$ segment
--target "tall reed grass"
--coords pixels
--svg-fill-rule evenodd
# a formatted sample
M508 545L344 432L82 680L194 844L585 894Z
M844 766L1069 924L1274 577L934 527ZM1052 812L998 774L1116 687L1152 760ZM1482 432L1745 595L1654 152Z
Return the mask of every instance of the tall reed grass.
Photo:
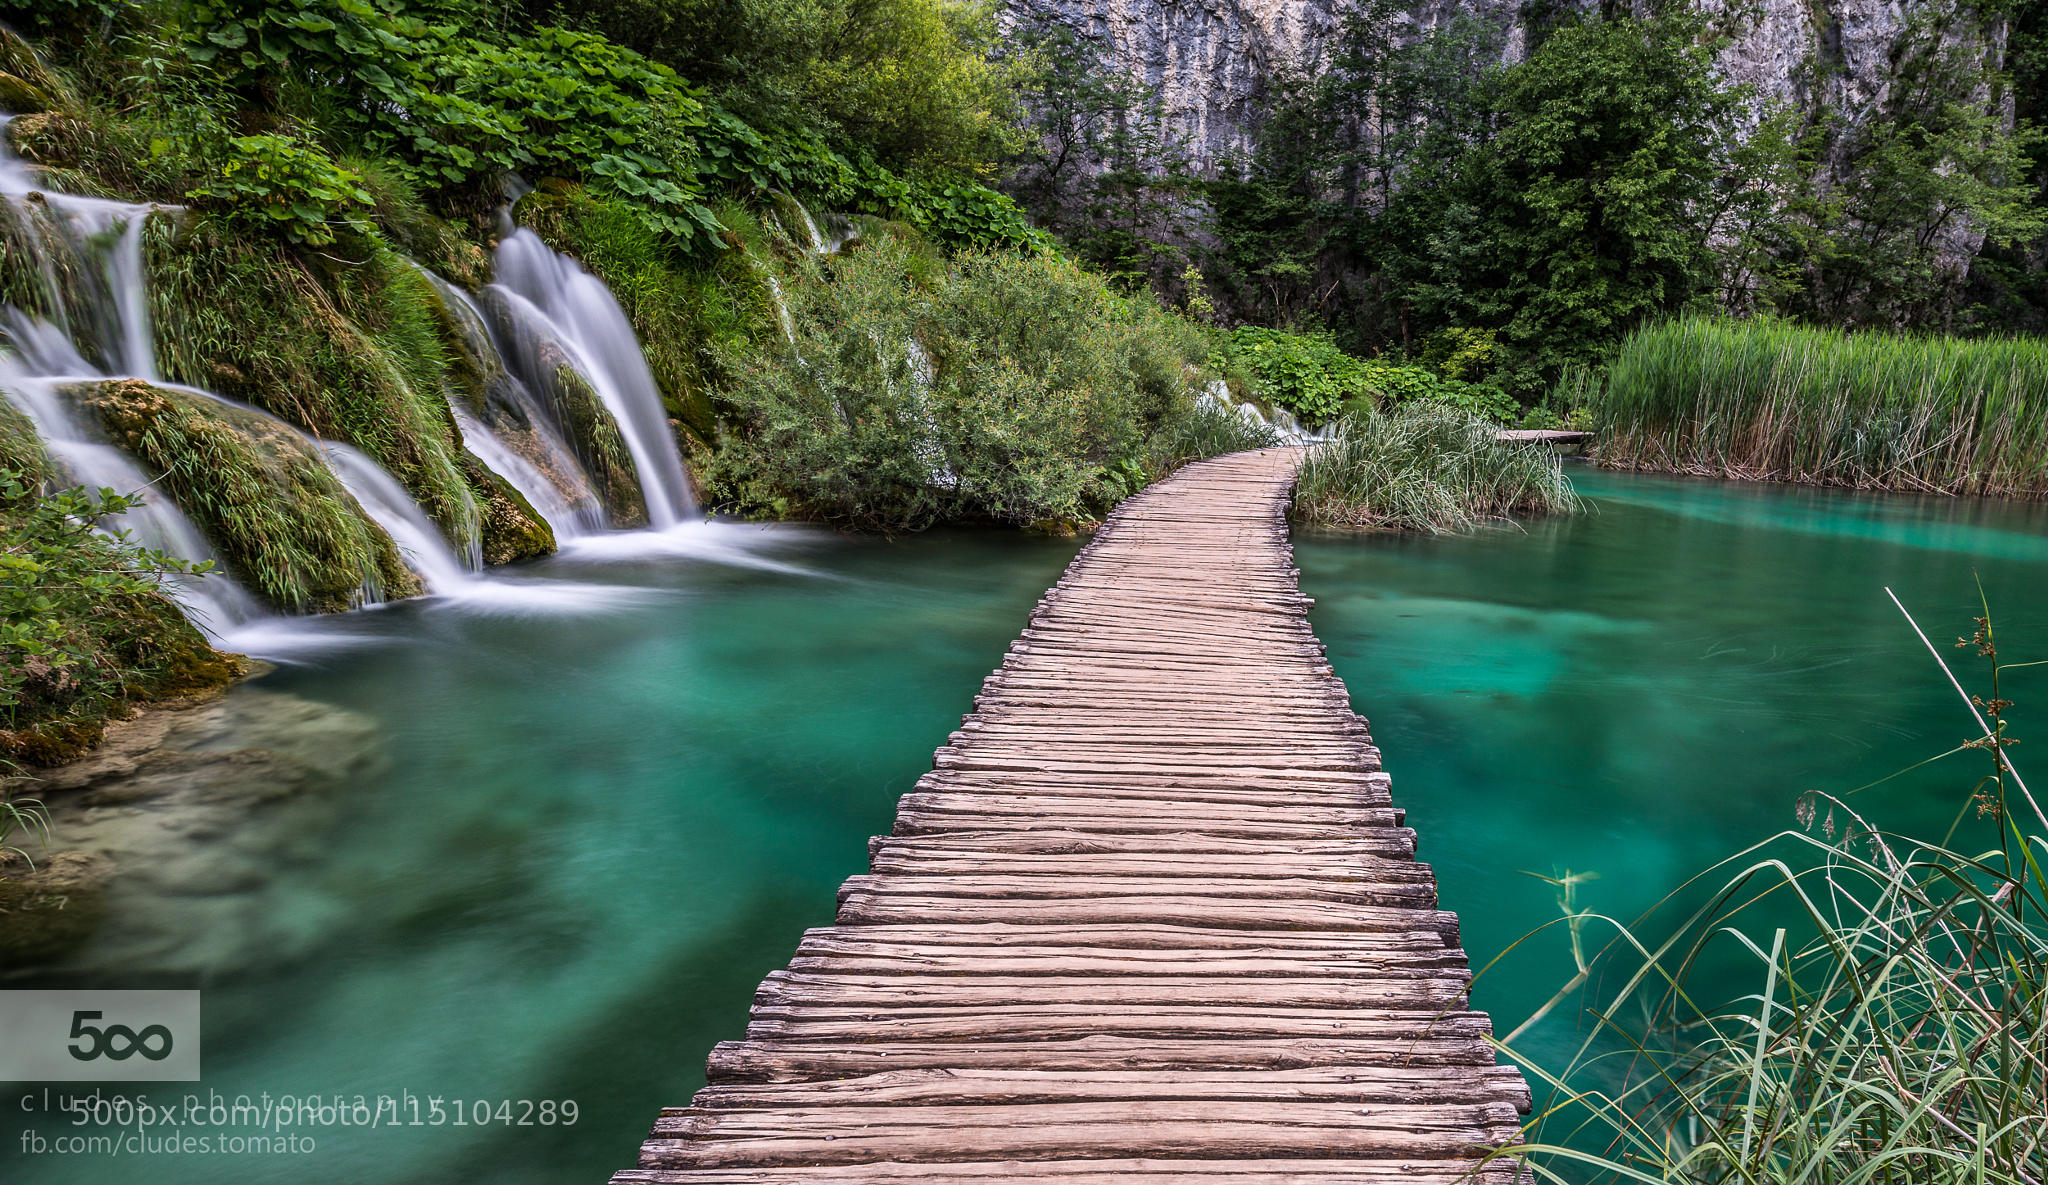
M1574 513L1581 504L1555 453L1541 445L1501 441L1498 425L1452 405L1424 401L1397 405L1384 411L1362 406L1339 423L1333 441L1311 447L1298 472L1293 511L1296 521L1324 526L1401 529L1440 533L1462 530L1515 513Z
M1984 734L1944 754L1986 761L1948 836L1939 842L1883 833L1840 796L1809 794L1797 801L1798 827L1729 858L1666 899L1666 905L1714 885L1706 901L1671 928L1657 912L1627 925L1574 908L1566 885L1566 916L1580 973L1544 1011L1595 985L1619 987L1584 1017L1589 1034L1577 1057L1557 1068L1517 1055L1533 1078L1554 1088L1538 1115L1537 1142L1514 1149L1543 1181L1838 1185L2040 1185L2048 1179L2048 1071L2043 1022L2048 1000L2048 819L2011 766L1997 676L2000 666L1986 615L1971 642L1991 665L1991 687L1967 703ZM1735 1001L1704 996L1699 968L1731 956L1748 964L1755 988ZM1502 1041L1510 1055L1541 1013ZM1584 956L1603 928L1613 940Z
M1707 475L1962 494L2048 497L2048 341L2010 337L1967 339L1811 328L1778 321L1745 321L1693 316L1645 327L1629 337L1589 394L1604 464Z

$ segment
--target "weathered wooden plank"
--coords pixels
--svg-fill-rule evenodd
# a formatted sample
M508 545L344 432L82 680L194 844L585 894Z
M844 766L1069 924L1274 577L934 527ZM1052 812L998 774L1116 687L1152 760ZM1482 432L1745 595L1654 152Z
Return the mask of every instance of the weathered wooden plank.
M1294 455L1273 450L1205 462L1124 502L1046 595L898 813L893 834L870 841L870 872L844 882L835 925L806 933L789 965L760 983L745 1040L719 1044L693 1106L664 1110L640 1158L614 1185L1005 1182L1015 1185L1173 1185L1243 1180L1269 1185L1510 1185L1517 1164L1475 1158L1514 1138L1529 1092L1517 1071L1496 1065L1487 1017L1465 1009L1470 973L1452 914L1435 909L1435 877L1416 852L1376 746L1308 623L1283 519Z
M1048 1070L1204 1070L1223 1071L1357 1065L1494 1067L1494 1047L1484 1038L1436 1034L1430 1036L1254 1039L1137 1037L1109 1032L1063 1041L780 1041L756 1039L718 1043L707 1060L707 1078L711 1082L804 1080L846 1077L904 1068L1026 1068Z
M691 1108L763 1108L784 1103L807 1106L904 1104L908 1105L1024 1103L1177 1099L1340 1101L1368 1103L1509 1102L1526 1112L1529 1091L1519 1071L1506 1066L1478 1072L1466 1067L1396 1067L1355 1065L1278 1070L1190 1071L1158 1070L1065 1071L1004 1069L898 1070L853 1078L810 1082L718 1085L705 1088L692 1099Z
M1000 1179L1004 1185L1221 1185L1226 1182L1250 1181L1260 1185L1510 1185L1523 1179L1512 1161L1499 1161L1473 1168L1469 1162L1286 1158L1271 1161L1134 1159L1107 1160L1015 1161L916 1163L878 1162L853 1164L752 1166L745 1168L625 1169L611 1177L611 1185L944 1185Z

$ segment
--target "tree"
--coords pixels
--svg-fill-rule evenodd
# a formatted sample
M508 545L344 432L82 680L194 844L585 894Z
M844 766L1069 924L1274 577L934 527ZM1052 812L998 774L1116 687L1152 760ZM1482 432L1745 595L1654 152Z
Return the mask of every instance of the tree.
M1807 263L1811 291L1807 314L1825 322L1893 327L1956 327L1967 268L1981 242L2004 248L2041 237L2045 226L2031 157L2043 141L2037 129L2008 115L2006 80L1996 69L1996 49L1952 2L1916 8L1893 53L1894 69L1881 103L1860 119L1840 119L1833 130L1837 163L1824 194L1822 236Z

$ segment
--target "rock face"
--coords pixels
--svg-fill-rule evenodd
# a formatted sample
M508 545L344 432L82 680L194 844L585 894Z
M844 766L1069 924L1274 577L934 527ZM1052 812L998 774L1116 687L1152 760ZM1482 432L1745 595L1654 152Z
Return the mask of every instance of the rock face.
M1209 172L1226 156L1247 149L1272 79L1286 69L1316 70L1353 0L1007 0L1006 19L1016 24L1058 23L1106 48L1109 58L1160 98L1168 131L1198 170ZM1905 28L1912 0L1739 0L1706 0L1710 12L1737 9L1746 15L1735 42L1721 55L1720 66L1730 80L1754 85L1761 94L1811 110L1822 104L1853 117L1883 95L1889 82L1889 56ZM1464 13L1505 27L1507 60L1519 60L1527 45L1527 27L1519 0L1414 0L1406 15L1417 31L1438 28ZM1981 30L1989 44L2003 47L2006 18L1986 13Z

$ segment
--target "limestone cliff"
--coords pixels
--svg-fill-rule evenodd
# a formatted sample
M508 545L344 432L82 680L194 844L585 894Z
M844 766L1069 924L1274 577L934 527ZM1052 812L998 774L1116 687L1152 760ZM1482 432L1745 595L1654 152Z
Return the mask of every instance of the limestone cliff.
M1181 143L1193 166L1205 172L1224 156L1247 147L1271 79L1286 67L1316 70L1350 0L1007 0L1010 21L1061 23L1105 48L1110 58L1160 99L1169 134ZM1890 57L1903 31L1914 0L1706 0L1711 9L1740 12L1736 41L1719 58L1729 79L1754 85L1760 93L1809 109L1823 105L1851 117L1882 97L1888 83ZM1515 0L1416 0L1406 15L1418 31L1437 27L1465 12L1507 26L1506 55L1518 59L1527 42L1523 6ZM1993 47L2004 44L2004 17L1986 14L1982 34Z

